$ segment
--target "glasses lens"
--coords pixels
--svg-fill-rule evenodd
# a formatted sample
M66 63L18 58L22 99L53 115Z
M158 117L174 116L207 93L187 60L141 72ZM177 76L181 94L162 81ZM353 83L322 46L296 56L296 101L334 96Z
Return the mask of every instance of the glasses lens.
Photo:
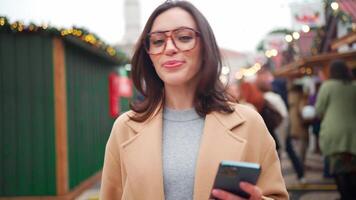
M148 38L148 47L147 49L150 54L155 54L160 53L162 52L165 45L166 37L167 36L163 33L152 33Z
M196 40L196 34L193 30L189 29L179 29L175 31L174 31L172 35L173 35L173 38L176 45L179 50L184 51L190 50L193 48L194 48Z
M196 36L197 38L195 31L192 30L187 28L179 28L181 29L173 30L171 36L168 36L166 32L157 32L149 34L146 40L146 49L149 54L159 54L163 52L166 45L167 39L167 38L171 38L176 48L181 51L185 51L190 50L194 48L196 43Z

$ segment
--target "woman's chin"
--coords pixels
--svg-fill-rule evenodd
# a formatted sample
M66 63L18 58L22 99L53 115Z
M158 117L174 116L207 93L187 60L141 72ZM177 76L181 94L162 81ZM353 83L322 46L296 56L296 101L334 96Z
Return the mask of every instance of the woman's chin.
M187 82L179 79L172 79L164 81L165 85L170 86L176 86L174 87L185 85L186 83Z

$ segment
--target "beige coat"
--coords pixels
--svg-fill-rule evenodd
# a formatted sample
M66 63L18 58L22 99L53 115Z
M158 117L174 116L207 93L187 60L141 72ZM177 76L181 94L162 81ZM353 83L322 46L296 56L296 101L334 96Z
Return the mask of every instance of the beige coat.
M246 106L236 105L235 110L232 114L225 114L213 112L205 116L205 125L196 166L194 189L194 200L208 200L220 160L228 160L254 162L261 164L262 170L257 185L261 188L265 198L269 197L275 199L288 199L288 195L281 172L280 163L275 150L275 145L274 141L268 132L261 117L254 111ZM100 199L105 200L114 199L137 200L163 200L164 196L162 164L162 111L157 111L150 119L143 123L138 123L129 119L128 115L132 115L131 111L119 117L114 124L110 137L107 144L101 184Z
M298 93L293 91L289 91L288 95L289 111L289 115L291 123L290 125L291 127L291 136L294 138L307 140L308 136L308 125L305 124L303 120L301 115L303 107L307 105L307 101L303 94Z

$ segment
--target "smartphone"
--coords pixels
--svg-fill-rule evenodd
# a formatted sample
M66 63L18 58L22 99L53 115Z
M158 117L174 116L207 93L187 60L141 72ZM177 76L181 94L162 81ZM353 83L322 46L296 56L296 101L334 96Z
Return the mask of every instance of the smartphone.
M241 181L247 182L255 185L258 179L261 169L260 165L256 163L243 162L229 161L222 161L219 166L215 179L213 186L213 189L220 189L237 195L244 198L249 198L249 194L240 189L239 185ZM215 199L211 194L210 199Z

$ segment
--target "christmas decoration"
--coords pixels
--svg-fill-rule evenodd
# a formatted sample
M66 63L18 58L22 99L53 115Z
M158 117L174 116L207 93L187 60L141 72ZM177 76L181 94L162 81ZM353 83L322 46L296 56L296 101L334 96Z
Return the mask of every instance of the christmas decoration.
M103 51L111 57L115 57L121 61L121 62L128 63L128 59L126 55L122 52L117 50L111 46L107 44L100 39L95 34L91 33L86 30L82 28L74 27L67 29L60 29L53 27L48 24L43 24L39 26L31 22L29 25L24 25L21 21L17 21L10 23L6 17L0 15L0 31L4 31L14 33L37 33L53 35L64 38L69 37L73 37L83 42Z

